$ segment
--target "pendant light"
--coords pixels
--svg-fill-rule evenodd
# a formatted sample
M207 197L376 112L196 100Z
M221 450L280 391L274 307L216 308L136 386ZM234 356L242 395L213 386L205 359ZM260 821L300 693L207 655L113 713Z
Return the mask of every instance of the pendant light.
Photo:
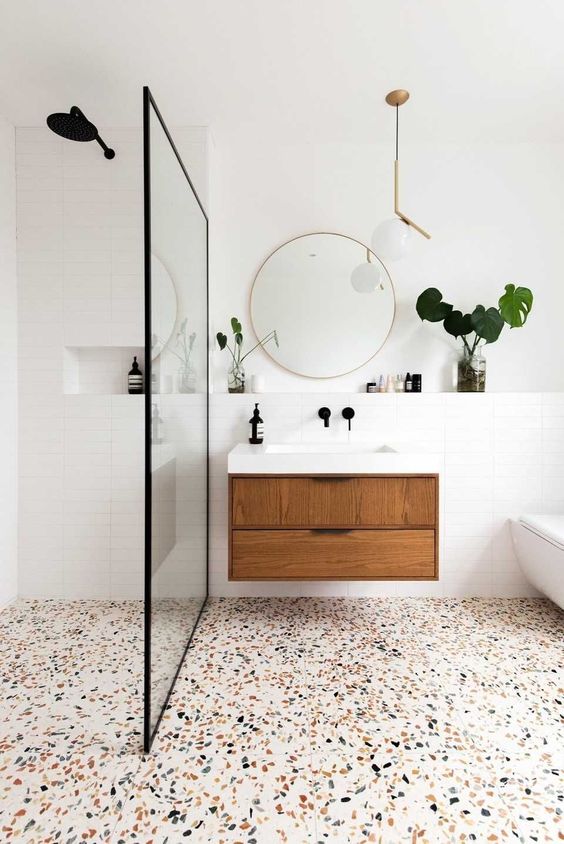
M366 261L357 266L352 272L350 281L352 286L357 293L365 294L374 292L377 290L383 290L383 278L381 266L371 262L370 251L367 247L366 252Z
M409 100L409 91L398 89L386 94L386 103L395 108L396 113L394 180L394 211L395 217L384 221L378 225L372 236L372 250L384 260L397 260L405 256L410 251L413 244L413 233L417 232L429 240L431 235L415 223L399 209L399 107Z

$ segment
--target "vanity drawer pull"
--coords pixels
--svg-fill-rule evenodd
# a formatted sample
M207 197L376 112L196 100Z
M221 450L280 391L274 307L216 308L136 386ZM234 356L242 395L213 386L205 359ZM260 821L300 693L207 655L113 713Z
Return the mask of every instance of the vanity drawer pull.
M309 532L316 534L346 534L351 533L351 529L343 528L339 529L335 528L314 528Z
M318 482L346 482L354 479L350 476L312 476L311 480Z

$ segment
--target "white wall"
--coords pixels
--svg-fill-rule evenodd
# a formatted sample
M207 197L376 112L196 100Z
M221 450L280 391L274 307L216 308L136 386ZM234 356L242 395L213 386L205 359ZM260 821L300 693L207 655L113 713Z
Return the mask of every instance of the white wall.
M536 594L523 577L513 552L508 521L525 513L564 513L564 393L415 394L379 395L328 392L251 395L214 394L211 405L212 430L211 445L211 593L215 595L248 596L258 595L415 596L524 596ZM253 401L260 401L267 442L348 442L349 436L340 410L349 405L355 408L351 441L404 442L422 446L439 455L443 467L440 489L440 578L438 582L331 582L263 583L227 582L227 453L234 444L247 440ZM316 411L324 404L332 409L330 429L324 429Z
M526 595L532 592L518 569L509 538L508 518L526 511L564 512L564 463L563 395L564 385L564 347L561 341L561 313L564 306L564 254L560 246L564 212L557 186L564 183L564 144L402 145L402 209L432 233L432 241L419 240L409 258L389 265L397 296L397 316L388 342L374 360L361 369L339 379L311 380L295 376L276 366L261 350L248 359L247 376L255 372L266 375L268 392L260 398L269 441L344 436L342 419L325 432L315 413L325 403L337 414L347 403L357 408L354 437L424 439L444 456L441 580L435 584L244 584L227 582L227 451L247 437L254 396L225 396L227 355L214 351L214 394L211 409L212 483L212 592L219 595L288 594L345 594ZM232 314L242 319L249 341L253 340L248 311L249 290L258 267L271 250L293 236L312 231L339 231L368 243L376 223L390 216L392 204L393 137L374 144L322 143L296 139L262 136L242 129L237 132L215 132L211 179L211 231L212 331L226 330ZM458 345L438 325L422 324L413 309L418 294L427 286L437 286L454 305L467 310L478 304L495 305L507 282L530 286L535 295L534 311L524 330L505 330L499 342L487 348L487 396L443 395L439 391L452 389L452 367ZM408 370L422 372L425 396L368 396L358 394L375 375Z
M451 363L456 344L439 326L421 322L413 309L418 294L427 286L437 286L456 307L471 309L475 304L495 305L507 282L531 286L536 298L530 321L523 330L505 331L497 344L486 348L489 389L497 391L564 390L564 347L559 340L564 299L564 253L561 248L564 213L559 187L564 183L564 144L492 144L412 146L402 142L400 153L402 162L401 208L432 233L431 242L418 237L414 252L403 261L389 264L399 307L389 340L373 361L349 375L325 381L300 378L281 370L261 350L248 359L247 373L264 372L270 391L357 391L377 374L410 370L423 373L424 390L450 389ZM376 223L392 215L393 138L386 144L310 143L305 139L290 141L243 132L215 132L211 193L212 330L226 330L233 313L241 318L251 341L248 298L252 280L263 259L277 246L294 235L321 230L345 233L368 243ZM214 354L215 390L225 390L226 354Z
M20 594L27 597L106 598L141 598L143 571L143 506L144 490L143 397L117 394L115 369L125 392L123 358L143 345L143 198L141 130L101 129L102 137L116 149L116 159L107 161L97 144L78 144L63 140L44 128L17 129L17 138L20 448L20 519L19 542ZM207 131L196 128L174 132L198 190L207 199ZM69 357L82 365L81 377L68 377Z
M564 147L494 146L405 150L403 173L405 209L434 234L407 261L390 268L398 296L398 317L390 340L373 365L339 380L315 381L294 377L275 366L261 351L249 361L248 371L266 373L270 392L262 398L269 439L318 439L323 432L314 414L322 402L338 412L346 403L358 407L357 429L372 438L425 435L433 440L446 461L441 582L422 586L347 584L227 584L227 451L246 437L253 396L213 395L211 404L212 498L211 586L213 594L390 594L530 594L519 572L508 540L507 517L529 510L564 510L564 372L559 320L564 294L559 238L564 218L556 185L564 175ZM142 338L140 146L126 130L103 130L119 153L113 163L102 159L95 145L66 144L44 129L18 130L19 319L20 333L20 546L21 594L45 597L135 597L138 593L142 551L141 401L127 395L64 395L63 352L65 346L139 345ZM391 150L373 146L289 144L248 135L220 135L212 157L210 270L213 332L224 328L234 313L248 325L247 299L254 272L273 246L303 231L328 229L367 239L375 223L389 215L391 200ZM357 392L376 371L422 371L425 390L438 391L446 385L450 350L437 326L422 325L413 313L414 298L427 284L439 286L458 305L493 304L507 281L529 284L537 295L534 313L524 331L507 332L489 352L487 396L362 396ZM198 134L179 145L202 197L206 198L206 152ZM215 353L215 390L224 391L227 358ZM414 417L403 402L415 398L420 412ZM328 436L344 433L335 424Z
M17 357L17 297L16 274L16 195L15 172L15 128L0 117L0 362L0 393L2 397L2 409L0 418L0 606L13 599L17 593Z

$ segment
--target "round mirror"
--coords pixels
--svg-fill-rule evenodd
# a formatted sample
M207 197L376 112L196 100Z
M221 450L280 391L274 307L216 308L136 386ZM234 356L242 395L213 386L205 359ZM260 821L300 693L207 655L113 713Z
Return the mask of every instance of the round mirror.
M172 336L177 316L177 297L174 283L167 269L156 255L152 252L151 260L152 310L151 314L152 330L151 360L155 360L163 350Z
M317 233L299 236L279 247L264 261L255 278L251 293L250 310L253 327L258 339L276 329L279 345L270 342L264 349L279 365L299 375L315 378L325 378L343 375L366 364L378 351L386 340L394 320L395 302L393 286L388 271L375 254L360 242L347 236L329 233Z

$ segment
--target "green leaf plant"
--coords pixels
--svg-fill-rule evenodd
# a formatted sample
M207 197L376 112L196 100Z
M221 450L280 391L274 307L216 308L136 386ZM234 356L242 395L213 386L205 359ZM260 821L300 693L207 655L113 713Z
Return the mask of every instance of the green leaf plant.
M416 302L416 310L420 318L432 322L442 322L446 332L456 338L461 337L466 355L472 356L481 342L489 344L497 341L506 323L512 328L523 327L532 308L534 294L527 288L508 284L498 302L498 307L490 307L486 309L483 305L477 305L471 313L454 310L452 305L444 301L442 293L437 288L428 288L421 293Z
M228 338L224 333L218 332L216 336L217 343L221 351L227 348L232 357L234 365L238 368L247 357L260 346L262 347L272 340L279 346L278 338L276 330L270 331L247 352L242 355L243 344L244 340L243 335L243 331L241 323L236 317L232 317L230 322L233 336L232 346L229 345Z

